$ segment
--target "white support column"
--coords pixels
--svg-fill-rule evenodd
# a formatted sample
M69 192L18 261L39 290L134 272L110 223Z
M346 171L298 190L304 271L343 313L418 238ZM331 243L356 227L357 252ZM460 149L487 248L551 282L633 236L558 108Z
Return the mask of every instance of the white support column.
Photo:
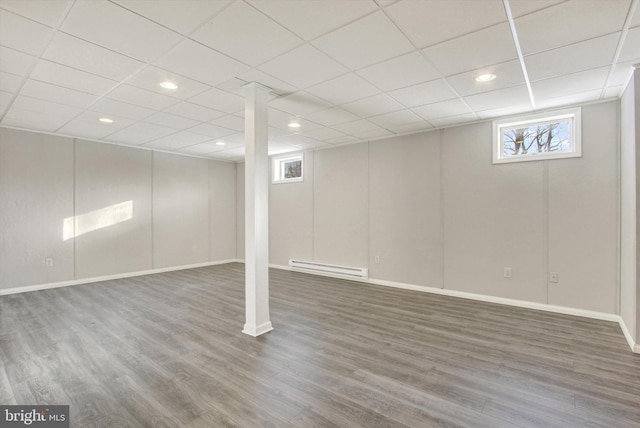
M267 149L268 139L267 106L270 89L256 83L250 83L244 87L245 91L245 261L245 288L246 322L242 332L255 337L273 330L269 313L269 277L268 268L269 260L268 211L269 169Z

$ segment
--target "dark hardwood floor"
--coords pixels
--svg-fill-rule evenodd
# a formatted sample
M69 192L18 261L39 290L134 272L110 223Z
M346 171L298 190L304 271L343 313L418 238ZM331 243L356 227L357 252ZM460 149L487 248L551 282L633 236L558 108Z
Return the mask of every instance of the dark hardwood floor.
M630 352L618 324L344 281L277 270L271 270L271 318L276 330L256 339L240 333L244 322L243 264L230 264L0 297L0 404L70 404L72 427L137 427L141 426L186 427L420 427L453 426L490 427L640 427L640 356Z

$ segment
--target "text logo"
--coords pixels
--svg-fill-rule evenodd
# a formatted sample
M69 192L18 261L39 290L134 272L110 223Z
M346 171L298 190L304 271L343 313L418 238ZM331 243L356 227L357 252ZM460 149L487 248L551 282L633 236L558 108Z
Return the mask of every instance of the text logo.
M18 427L51 428L69 428L69 406L65 405L47 406L41 406L19 405L10 406L0 405L0 426L9 428Z

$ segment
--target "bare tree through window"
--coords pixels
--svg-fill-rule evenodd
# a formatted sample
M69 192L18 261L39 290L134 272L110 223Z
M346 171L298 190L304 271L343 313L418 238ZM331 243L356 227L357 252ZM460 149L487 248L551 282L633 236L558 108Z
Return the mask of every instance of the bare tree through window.
M503 155L506 157L539 153L548 153L566 151L570 149L569 138L570 121L560 121L556 122L543 124L536 124L532 126L526 127L507 129L503 129Z

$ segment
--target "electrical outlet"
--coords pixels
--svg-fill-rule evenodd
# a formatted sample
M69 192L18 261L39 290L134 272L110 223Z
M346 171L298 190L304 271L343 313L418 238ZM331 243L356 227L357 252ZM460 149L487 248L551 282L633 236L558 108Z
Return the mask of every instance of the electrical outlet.
M504 270L504 278L511 278L512 276L512 268L510 267L505 267Z
M374 262L375 264L379 264L381 263L381 259L379 255L375 255L374 258Z
M52 258L45 258L44 263L45 266L48 267L53 267L54 265L54 259Z
M554 283L558 283L558 273L556 272L550 272L549 277L549 282Z

